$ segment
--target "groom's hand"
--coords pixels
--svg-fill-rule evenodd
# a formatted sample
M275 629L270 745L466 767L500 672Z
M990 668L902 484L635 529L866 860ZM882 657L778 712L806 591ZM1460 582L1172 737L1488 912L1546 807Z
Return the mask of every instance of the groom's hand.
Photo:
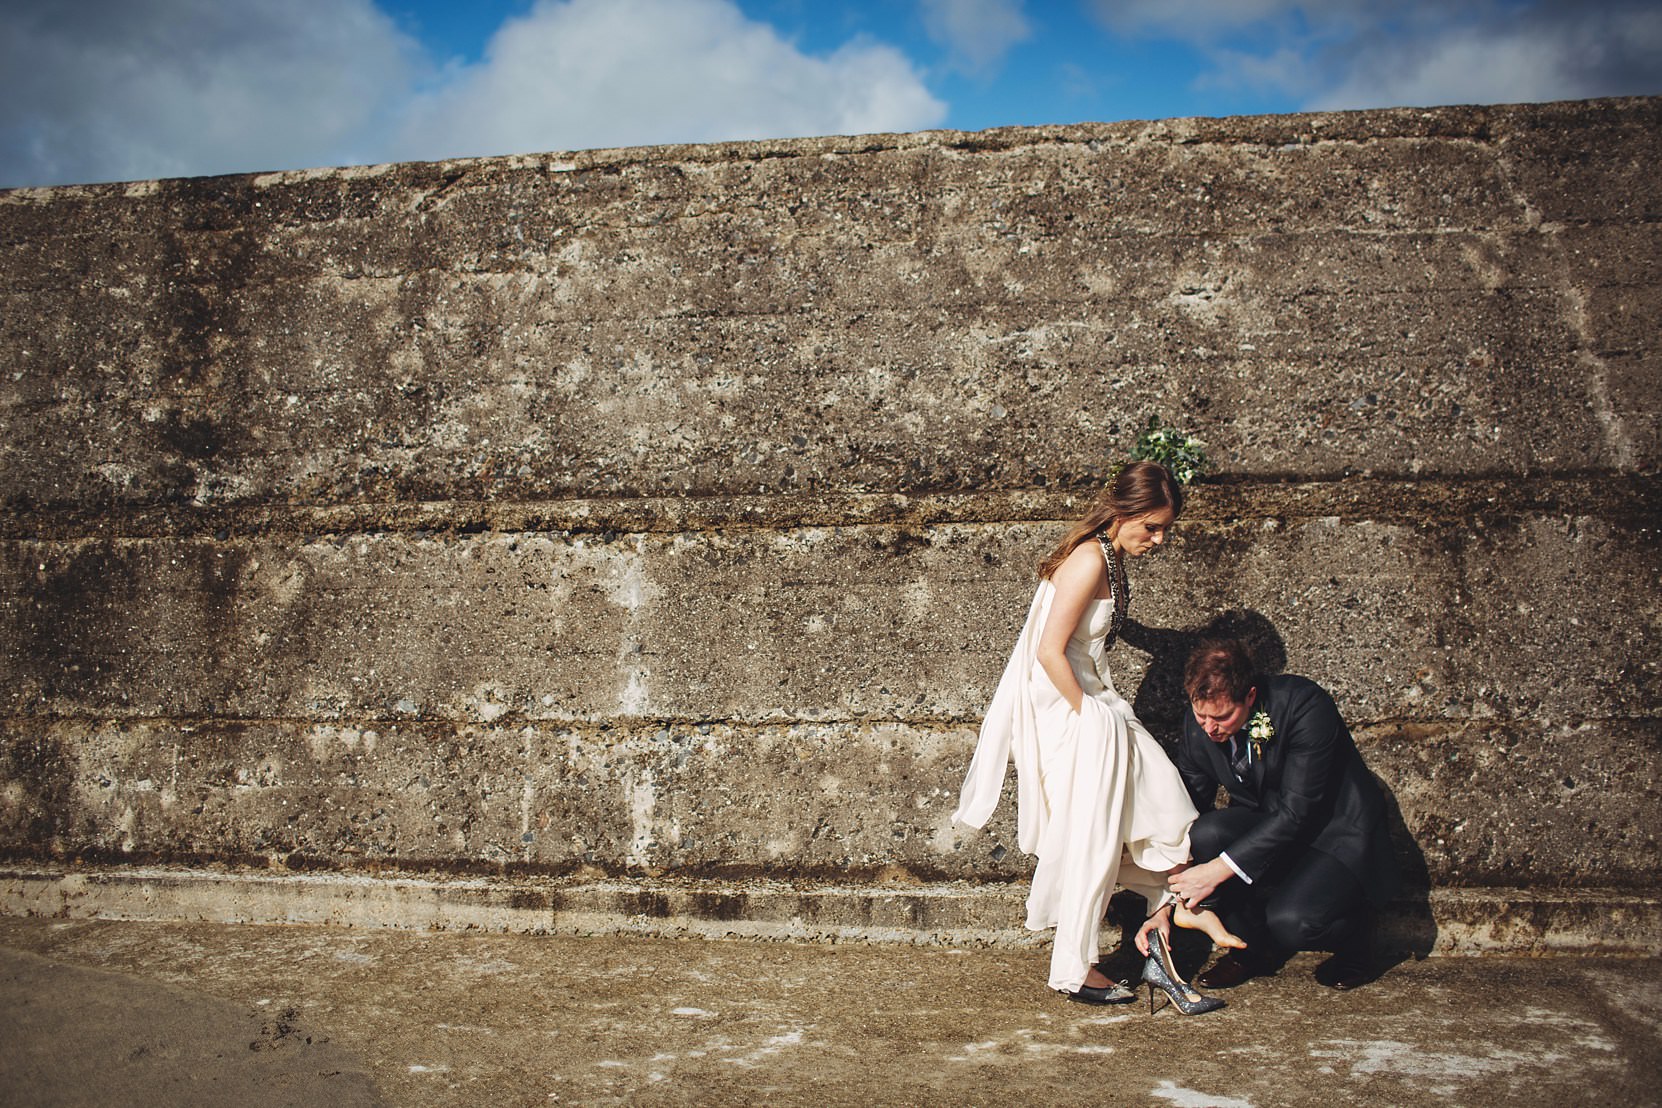
M1220 857L1207 862L1194 865L1172 875L1168 880L1168 886L1190 910L1196 909L1220 886L1234 875L1234 871Z

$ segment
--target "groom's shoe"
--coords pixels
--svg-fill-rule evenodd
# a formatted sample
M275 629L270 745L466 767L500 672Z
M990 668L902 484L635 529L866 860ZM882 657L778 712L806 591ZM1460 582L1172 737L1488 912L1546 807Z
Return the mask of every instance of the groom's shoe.
M1341 991L1346 991L1357 988L1368 983L1375 978L1368 960L1357 962L1346 960L1342 955L1336 954L1315 970L1315 977L1320 984Z
M1372 956L1374 941L1375 921L1371 913L1357 929L1357 934L1314 971L1319 984L1341 991L1347 991L1368 983L1374 979Z
M1240 952L1230 950L1212 966L1195 976L1195 983L1205 989L1227 989L1238 985L1253 977L1266 972L1261 966Z

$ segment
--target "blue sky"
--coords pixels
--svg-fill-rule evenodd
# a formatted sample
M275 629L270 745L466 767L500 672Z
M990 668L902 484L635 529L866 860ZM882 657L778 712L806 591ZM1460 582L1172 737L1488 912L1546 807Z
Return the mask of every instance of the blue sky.
M7 73L8 96L0 99L0 188L679 142L1354 108L1514 102L1662 93L1662 0L86 0L6 0L0 7L0 69Z

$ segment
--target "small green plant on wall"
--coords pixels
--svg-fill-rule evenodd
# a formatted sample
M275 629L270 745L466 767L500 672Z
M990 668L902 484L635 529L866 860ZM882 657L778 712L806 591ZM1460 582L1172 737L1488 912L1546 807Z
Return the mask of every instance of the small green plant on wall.
M1165 426L1157 415L1150 417L1146 426L1139 434L1130 452L1130 461L1153 461L1165 466L1180 484L1187 485L1210 470L1202 440L1174 427ZM1116 466L1110 480L1121 467Z

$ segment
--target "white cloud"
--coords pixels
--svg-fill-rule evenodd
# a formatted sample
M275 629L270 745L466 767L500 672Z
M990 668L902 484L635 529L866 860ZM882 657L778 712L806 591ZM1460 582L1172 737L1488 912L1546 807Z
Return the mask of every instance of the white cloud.
M1282 47L1261 54L1220 48L1208 51L1213 63L1213 69L1200 75L1195 82L1197 88L1269 90L1296 100L1304 99L1327 83L1326 75L1304 50L1292 47Z
M1115 31L1124 34L1156 34L1188 41L1211 42L1241 28L1280 20L1305 10L1314 17L1331 19L1362 4L1365 0L1207 0L1088 0L1088 5L1098 19Z
M857 40L828 55L806 55L766 25L746 18L731 0L543 0L498 31L480 63L441 70L370 0L7 0L0 18L0 70L8 75L0 103L0 187L641 144L919 129L940 124L947 113L903 54L881 43Z
M1662 92L1662 12L1653 0L1472 0L1452 5L1445 0L1091 0L1092 10L1107 27L1121 34L1158 36L1185 42L1204 52L1214 67L1197 82L1205 87L1268 89L1296 96L1309 108L1353 108L1461 103L1523 102Z
M5 72L5 95L0 98L0 185L43 184L311 166L349 158L417 77L421 60L416 46L369 0L8 0L0 24L0 72Z
M920 0L924 26L931 39L947 48L955 67L972 74L987 73L994 69L1012 47L1031 37L1032 32L1023 12L1022 0Z
M1333 108L1470 103L1529 102L1662 92L1662 10L1648 4L1614 4L1542 3L1511 18L1440 29L1438 34L1353 52L1331 85L1310 97L1311 107Z
M852 42L826 57L807 56L765 24L748 20L730 0L543 0L524 17L505 24L488 45L483 62L464 69L414 107L395 153L408 157L573 149L591 147L919 129L941 123L947 107L931 96L906 58L893 48L870 42Z

